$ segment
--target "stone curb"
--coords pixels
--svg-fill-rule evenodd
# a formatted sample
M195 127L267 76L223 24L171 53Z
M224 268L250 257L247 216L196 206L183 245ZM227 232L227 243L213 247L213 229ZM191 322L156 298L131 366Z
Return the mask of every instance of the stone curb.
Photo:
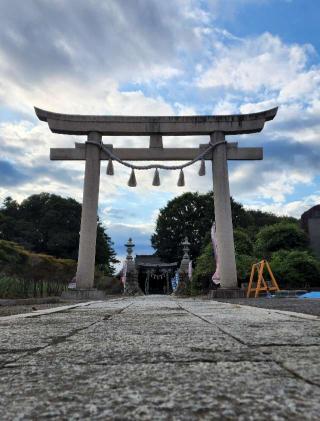
M320 316L313 315L295 312L281 310L275 309L268 309L260 307L241 305L243 304L237 304L237 306L250 310L255 309L270 313L271 312L288 316L296 318L300 318L309 320L313 320L320 321ZM231 306L234 304L227 302L224 304L230 304Z
M26 305L49 304L54 304L56 303L63 302L60 297L45 297L41 298L27 298L7 299L0 299L0 306L7 306Z
M31 313L25 313L8 316L0 317L0 324L1 322L2 321L9 321L19 319L36 317L49 314L61 312L67 310L68 310L79 307L88 306L92 304L95 304L100 301L95 300L97 301L92 301L75 304L64 306L47 309L42 310L38 310Z

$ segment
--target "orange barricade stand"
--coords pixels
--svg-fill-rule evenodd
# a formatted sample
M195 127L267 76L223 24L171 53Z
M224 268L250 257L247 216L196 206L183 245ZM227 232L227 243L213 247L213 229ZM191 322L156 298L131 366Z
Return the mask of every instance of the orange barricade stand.
M252 265L250 279L247 291L247 298L249 298L251 293L254 293L254 298L258 297L260 292L279 291L280 289L270 267L269 263L265 260L264 260ZM268 285L264 278L263 274L265 267L270 276L271 282L271 286ZM258 278L255 282L254 278L255 273L258 273ZM255 283L257 284L254 286Z

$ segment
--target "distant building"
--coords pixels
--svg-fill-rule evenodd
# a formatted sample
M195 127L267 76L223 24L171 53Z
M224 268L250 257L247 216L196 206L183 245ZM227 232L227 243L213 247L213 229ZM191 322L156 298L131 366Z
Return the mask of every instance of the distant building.
M136 255L135 260L135 265L138 271L138 275L139 285L141 289L146 295L151 294L170 294L172 291L171 283L170 281L178 267L178 263L168 263L164 262L158 257L154 255Z
M307 211L302 214L301 219L301 226L304 231L309 235L310 241L310 245L313 251L318 258L320 258L320 205L316 205L311 208Z

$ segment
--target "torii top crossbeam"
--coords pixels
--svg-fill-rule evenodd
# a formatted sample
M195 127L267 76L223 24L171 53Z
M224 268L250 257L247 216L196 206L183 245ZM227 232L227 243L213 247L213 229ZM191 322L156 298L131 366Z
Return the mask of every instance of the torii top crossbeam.
M85 115L73 115L49 112L35 107L35 112L40 120L48 122L49 127L53 133L80 135L86 135L91 132L98 132L104 135L120 136L121 135L150 135L154 134L167 135L201 135L210 134L216 131L223 132L227 135L245 134L259 132L263 129L265 122L273 119L277 112L277 108L270 109L262 112L237 115L203 116L134 116L107 116Z

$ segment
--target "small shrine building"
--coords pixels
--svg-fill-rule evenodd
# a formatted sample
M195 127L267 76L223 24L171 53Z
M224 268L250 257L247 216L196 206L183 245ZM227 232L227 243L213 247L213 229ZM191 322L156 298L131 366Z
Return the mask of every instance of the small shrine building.
M159 257L152 255L136 255L135 260L135 265L138 272L138 277L139 285L144 294L148 295L151 294L171 294L172 292L171 279L175 274L178 267L178 262L170 263L163 262Z

